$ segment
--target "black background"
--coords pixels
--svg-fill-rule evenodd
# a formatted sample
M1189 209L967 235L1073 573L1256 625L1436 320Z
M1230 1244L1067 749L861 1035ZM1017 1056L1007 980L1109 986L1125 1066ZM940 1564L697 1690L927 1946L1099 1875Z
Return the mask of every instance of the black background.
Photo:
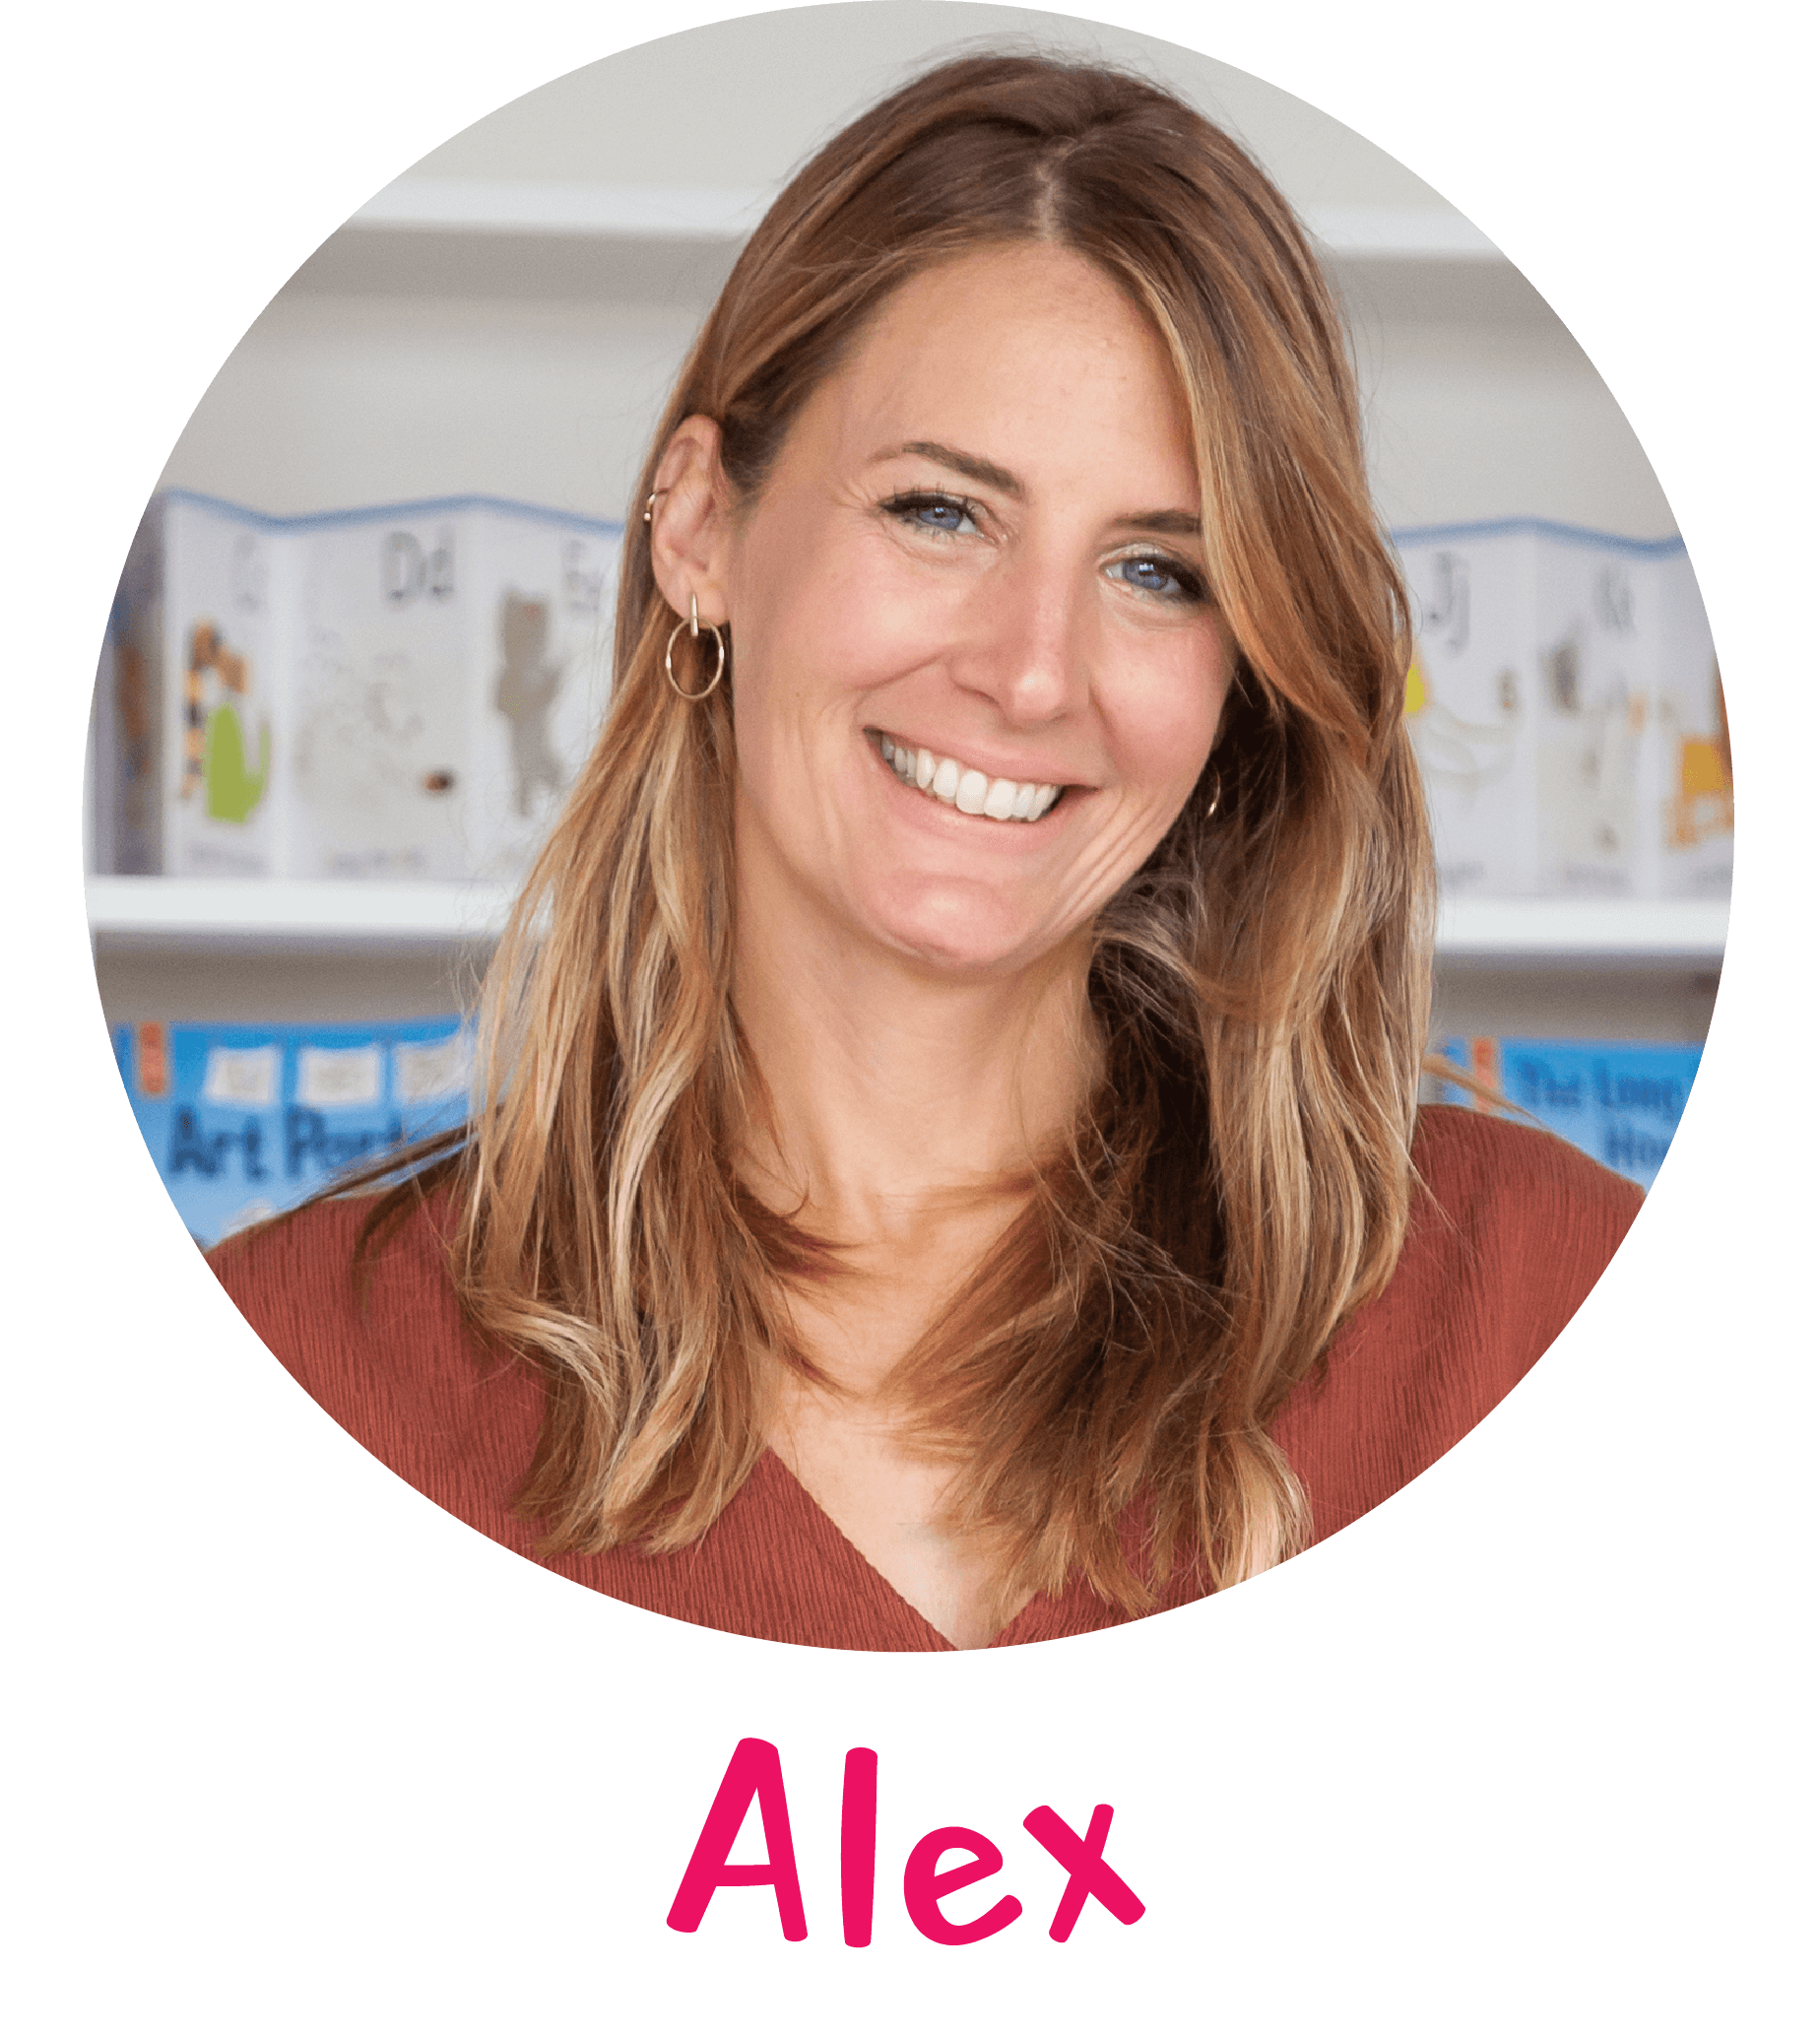
M755 1957L953 1974L947 1951L913 1936L893 1874L924 1828L963 1822L1002 1845L1007 1871L947 1904L959 1916L1018 1893L1021 1921L962 1958L967 1970L1255 1966L1275 1915L1320 1915L1324 1940L1374 1916L1371 1992L1448 1944L1489 1969L1597 1931L1611 1860L1638 1862L1663 1810L1663 1729L1701 1740L1695 1676L1729 1640L1745 1496L1718 1496L1741 1364L1733 1287L1742 1228L1734 959L1684 1124L1632 1237L1558 1347L1464 1444L1364 1523L1224 1599L1105 1637L963 1658L823 1655L684 1629L553 1579L431 1509L318 1413L231 1312L162 1196L96 1021L78 1299L95 1332L59 1333L53 1463L68 1467L98 1425L124 1444L124 1474L100 1492L74 1478L56 1509L64 1545L95 1543L76 1579L108 1726L85 1768L111 1777L96 1838L153 1887L163 1838L194 1840L205 1909L284 1950L287 1971L363 1940L403 1956L425 1902L440 1916L422 1955L443 1976L491 1954L569 1965L576 1946L693 1985ZM39 377L81 456L56 475L87 507L78 665L87 670L136 520L183 422L256 311L345 216L435 143L521 92L618 47L611 36L454 33L449 22L292 19L256 53L144 20L83 52L82 132L53 147L48 228L20 236L56 309ZM1733 200L1711 135L1728 89L1722 56L1640 77L1625 44L1577 30L1478 64L1434 34L1292 44L1241 33L1206 47L1321 104L1417 168L1516 257L1599 364L1664 478L1727 659L1732 614L1719 414L1737 384L1706 246ZM786 1948L766 1890L721 1891L695 1938L663 1923L729 1753L744 1735L780 1747L812 1937ZM1039 1802L1081 1830L1099 1800L1117 1809L1107 1854L1149 1910L1129 1933L1091 1902L1069 1946L1048 1943L1064 1874L1019 1826ZM844 1949L836 1887L841 1763L855 1743L880 1752L877 1947ZM1733 690L1732 740L1751 782L1751 693ZM1264 1968L1295 1992L1323 1960ZM170 1952L204 1961L206 1931ZM73 948L80 1028L87 960Z

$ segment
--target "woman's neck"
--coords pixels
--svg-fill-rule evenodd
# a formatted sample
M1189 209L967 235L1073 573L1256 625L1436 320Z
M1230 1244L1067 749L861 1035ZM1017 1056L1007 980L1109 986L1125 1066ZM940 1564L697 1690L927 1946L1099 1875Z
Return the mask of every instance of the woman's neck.
M1096 1050L1086 1003L1087 944L1003 980L953 979L905 957L800 920L736 944L735 1008L771 1104L772 1125L748 1155L754 1187L770 1205L797 1210L806 1227L852 1248L863 1262L876 1252L916 1245L927 1231L1011 1195L1075 1119L1093 1078Z

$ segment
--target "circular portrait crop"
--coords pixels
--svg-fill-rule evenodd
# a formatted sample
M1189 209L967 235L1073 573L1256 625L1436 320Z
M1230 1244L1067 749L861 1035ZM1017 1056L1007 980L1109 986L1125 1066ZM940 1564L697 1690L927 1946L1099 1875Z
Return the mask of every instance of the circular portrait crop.
M614 1598L728 1633L820 1648L940 1652L1069 1638L1178 1608L1279 1564L1386 1501L1478 1423L1547 1350L1613 1257L1664 1153L1700 1053L1729 886L1730 762L1711 638L1668 510L1609 396L1523 280L1422 184L1312 108L1169 46L1050 17L976 9L966 26L891 5L811 11L819 63L717 124L703 86L811 26L767 16L646 44L506 108L391 187L299 273L199 411L122 579L98 715L98 858L103 873L234 895L240 925L315 911L321 950L247 951L165 1006L143 951L98 949L124 1080L166 1180L232 1301L308 1395L417 1491L523 1556ZM700 123L692 185L653 178L636 108L688 102Z

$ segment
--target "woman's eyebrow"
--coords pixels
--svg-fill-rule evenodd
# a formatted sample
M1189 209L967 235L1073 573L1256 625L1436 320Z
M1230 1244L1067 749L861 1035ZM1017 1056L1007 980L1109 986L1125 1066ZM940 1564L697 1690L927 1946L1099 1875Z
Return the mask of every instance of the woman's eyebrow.
M1201 518L1193 512L1177 509L1136 513L1120 519L1125 526L1152 534L1199 538L1202 532Z
M905 455L926 457L978 485L990 488L1015 499L1021 499L1024 490L1014 475L992 462L953 447L932 441L910 441L876 454L875 463ZM1192 511L1177 509L1135 512L1117 519L1122 526L1149 534L1197 538L1202 535L1202 520Z
M1012 474L992 462L952 447L930 441L911 441L876 455L878 461L905 455L922 456L948 468L968 480L1015 498L1022 498L1022 486Z

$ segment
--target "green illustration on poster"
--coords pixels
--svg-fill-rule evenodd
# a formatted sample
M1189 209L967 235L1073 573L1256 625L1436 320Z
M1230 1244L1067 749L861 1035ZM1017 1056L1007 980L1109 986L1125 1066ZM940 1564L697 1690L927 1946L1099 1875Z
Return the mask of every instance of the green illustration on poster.
M260 804L269 781L271 741L269 726L261 726L259 737L259 763L256 772L248 769L240 720L234 709L225 703L217 706L209 718L204 758L205 812L212 819L244 823Z

